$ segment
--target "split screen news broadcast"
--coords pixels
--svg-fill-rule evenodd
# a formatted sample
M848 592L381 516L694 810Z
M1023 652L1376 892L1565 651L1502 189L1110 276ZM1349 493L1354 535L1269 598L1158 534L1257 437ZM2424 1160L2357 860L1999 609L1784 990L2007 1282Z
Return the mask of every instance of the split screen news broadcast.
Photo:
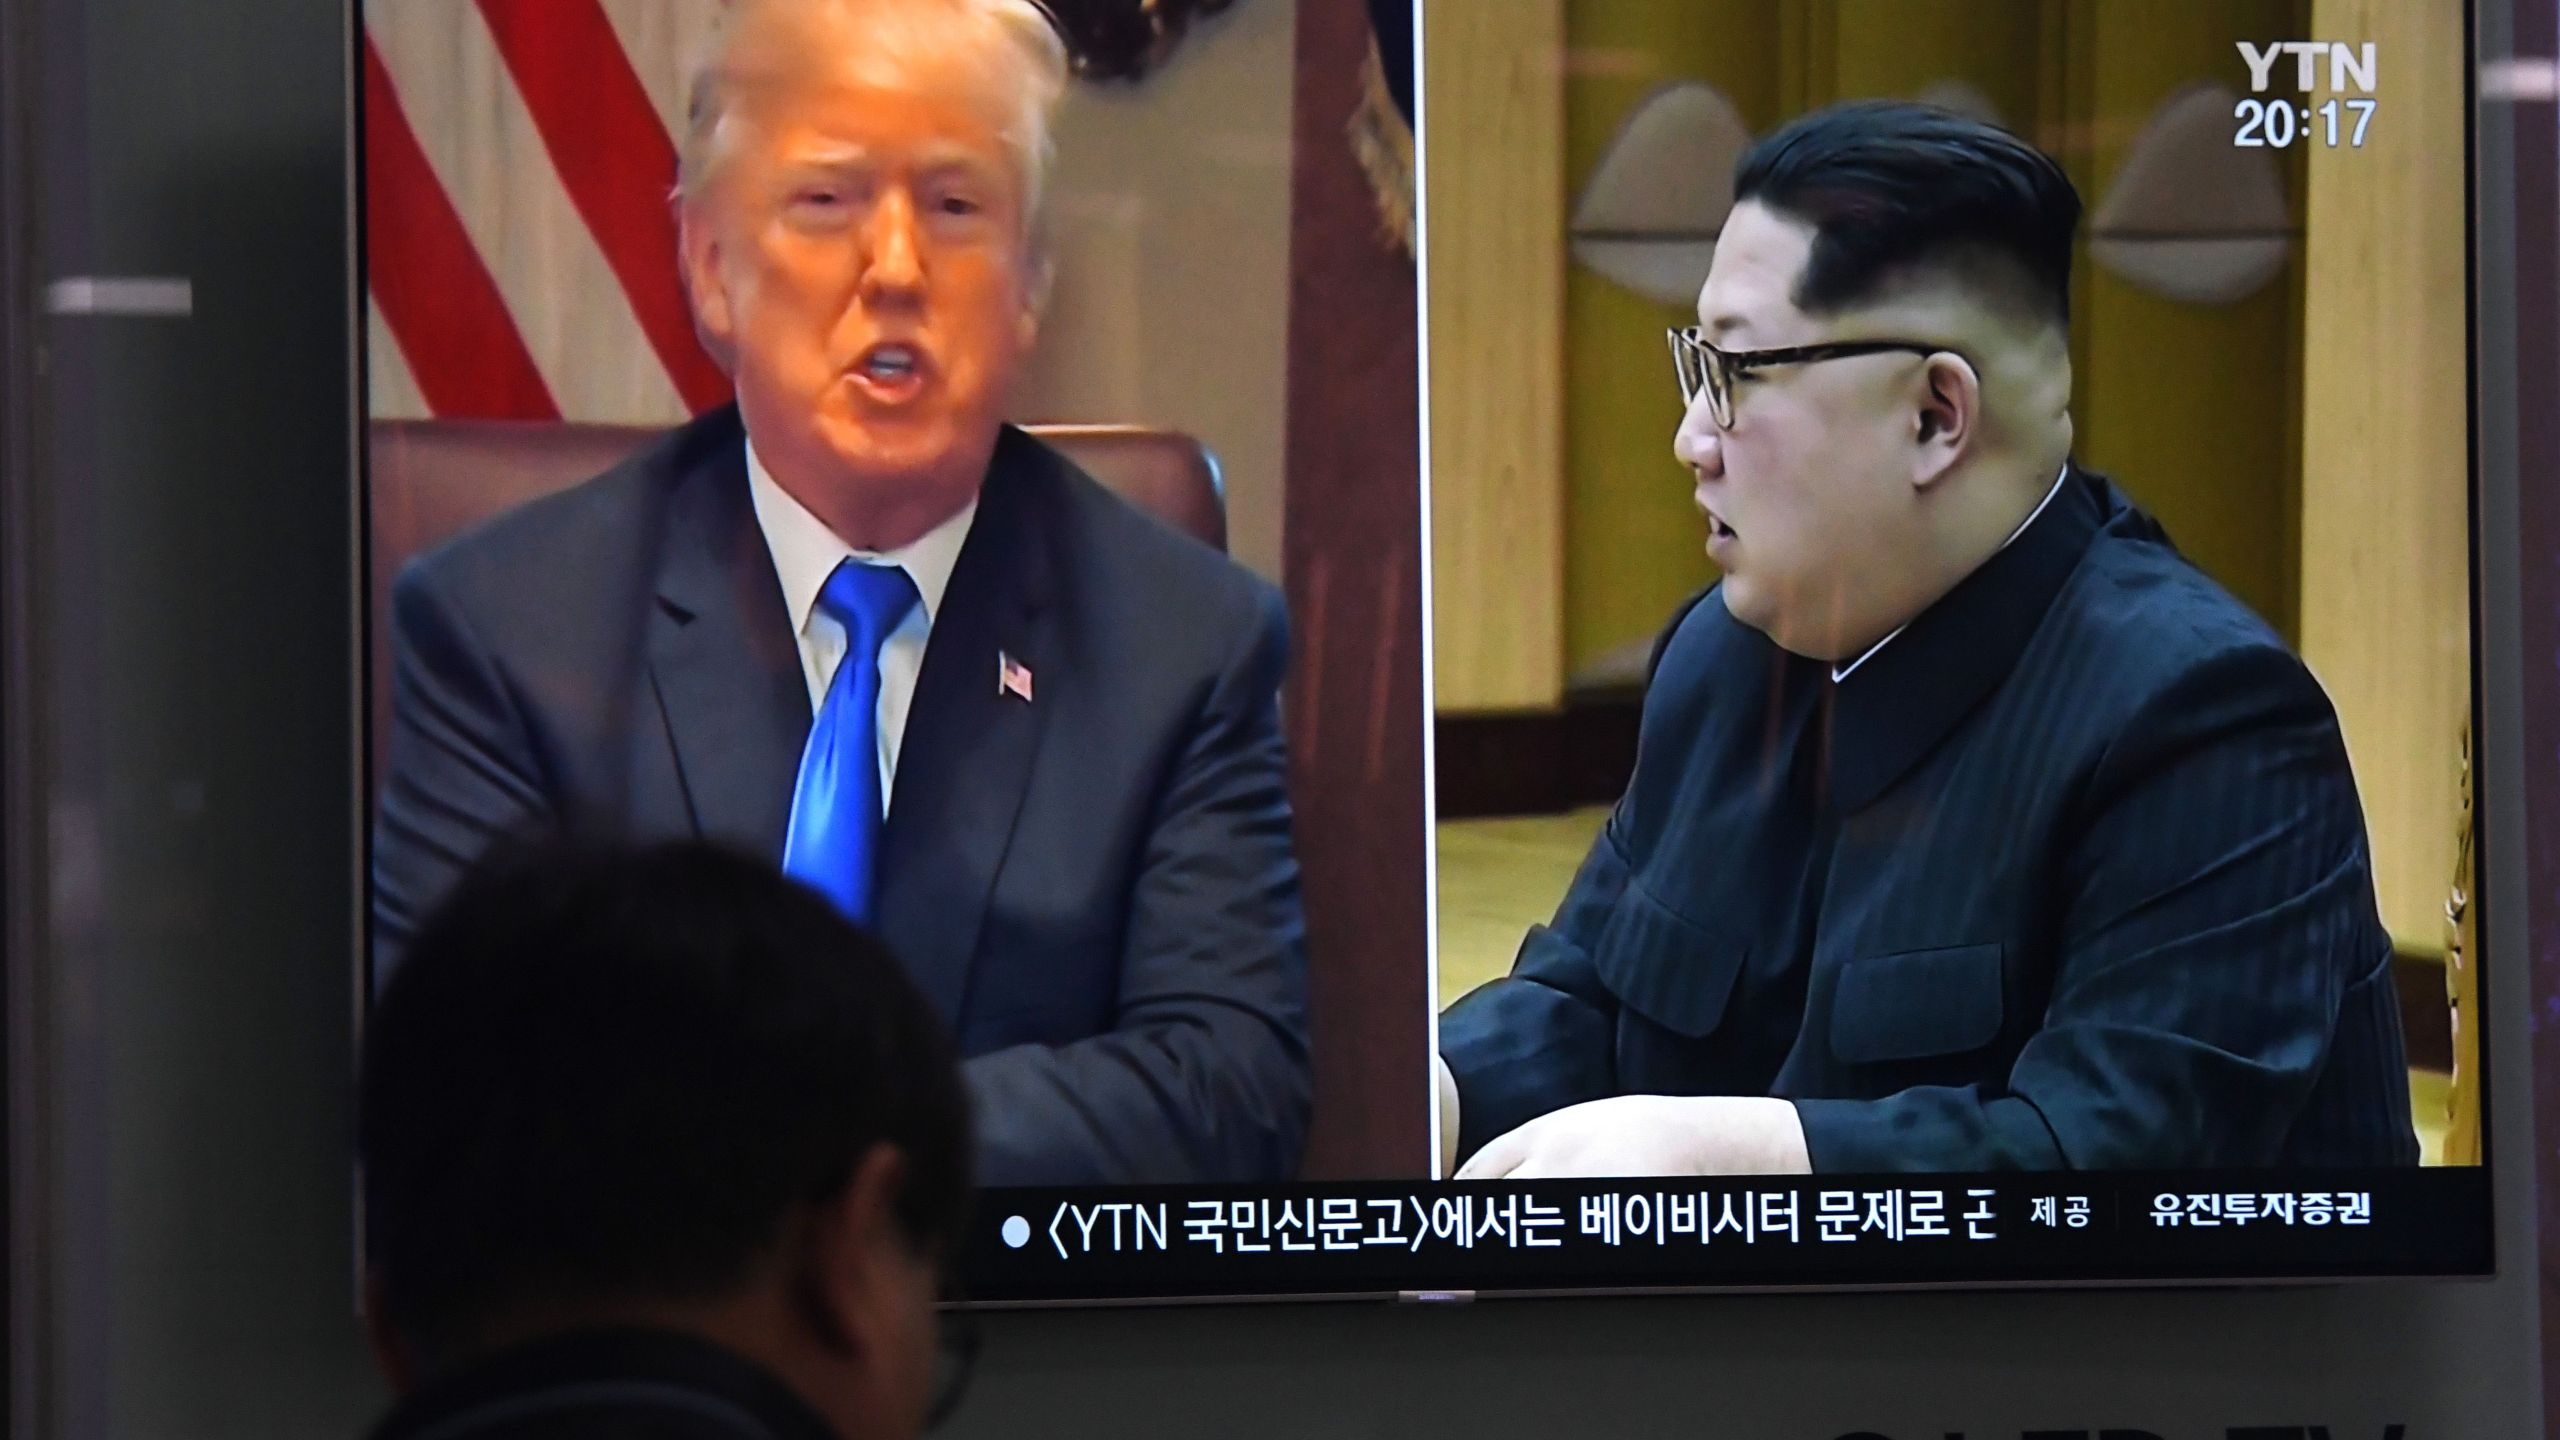
M369 876L363 994L397 985L409 944L465 875L534 837L711 842L789 875L880 942L960 1057L978 1196L959 1249L965 1295L981 1303L1973 1284L2196 1284L2491 1272L2479 996L2480 920L2475 793L2470 40L2465 6L2304 0L1463 0L611 0L365 0L360 27Z

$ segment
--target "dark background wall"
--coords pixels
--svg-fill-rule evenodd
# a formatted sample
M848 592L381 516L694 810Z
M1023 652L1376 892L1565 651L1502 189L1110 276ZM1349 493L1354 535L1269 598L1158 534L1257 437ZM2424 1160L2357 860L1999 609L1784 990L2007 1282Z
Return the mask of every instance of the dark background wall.
M42 1347L11 1394L15 1435L278 1435L347 1432L375 1401L351 1307L348 1175L350 780L344 24L329 0L243 5L9 0L11 27L35 45L15 74L34 82L35 281L84 276L186 276L194 291L191 317L45 316L32 360L34 475L9 477L27 503L10 532L12 659L36 654L9 697L13 796L40 807L9 839L11 924L12 1116L12 1301L39 1307L12 1320L12 1345Z
M2515 620L2525 729L2520 788L2533 808L2533 829L2520 875L2510 866L2511 887L2489 898L2528 910L2532 924L2533 1131L2538 1229L2544 1243L2540 1280L2544 1413L2560 1417L2560 1259L2560 1033L2543 1034L2560 1021L2560 813L2560 689L2560 486L2560 414L2547 401L2560 387L2560 142L2547 107L2537 107L2536 123L2518 123L2513 146L2516 263L2512 305L2490 325L2511 324L2517 392L2544 402L2518 406L2512 440L2515 474L2533 479L2518 486L2515 512L2522 601ZM2517 49L2529 53L2560 52L2560 15L2550 3L2520 5L2516 17Z
M316 1437L357 1433L379 1399L351 1313L346 1167L353 851L342 7L337 0L1 0L7 34L36 27L40 62L0 73L40 85L35 276L186 275L194 284L189 318L51 317L27 366L35 426L13 414L4 455L31 437L33 467L8 476L5 606L11 814L8 842L12 1435L82 1437ZM2522 1437L2538 1427L2525 966L2524 841L2516 535L2499 520L2482 552L2493 592L2483 785L2493 1150L2501 1158L2500 1281L2231 1293L1751 1298L1484 1305L1435 1311L1343 1306L997 1316L966 1435L1680 1435L2011 1434L2029 1426L2140 1427L2176 1440L2246 1424L2326 1424L2333 1436ZM2483 440L2493 522L2516 506L2512 337L2491 323ZM2536 555L2536 605L2560 604L2546 552ZM2499 214L2484 292L2506 291ZM2517 112L2548 128L2548 104Z

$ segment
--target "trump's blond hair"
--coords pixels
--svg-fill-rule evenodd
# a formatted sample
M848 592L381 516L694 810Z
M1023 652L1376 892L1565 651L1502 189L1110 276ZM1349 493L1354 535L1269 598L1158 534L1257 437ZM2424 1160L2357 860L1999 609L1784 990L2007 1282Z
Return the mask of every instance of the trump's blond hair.
M865 77L893 84L923 55L975 54L984 58L987 96L1011 108L1002 129L1023 186L1025 227L1036 230L1052 150L1051 119L1068 81L1068 57L1061 37L1035 0L729 0L690 78L686 127L679 149L676 199L688 207L703 195L724 159L740 98L771 78L771 71L743 41L777 19L830 20L850 46L849 59Z

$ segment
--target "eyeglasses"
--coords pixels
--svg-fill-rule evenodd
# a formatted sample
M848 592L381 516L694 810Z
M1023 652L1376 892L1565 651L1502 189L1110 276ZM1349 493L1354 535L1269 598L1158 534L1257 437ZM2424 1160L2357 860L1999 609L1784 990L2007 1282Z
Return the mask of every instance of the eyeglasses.
M937 1334L929 1403L924 1429L937 1430L956 1412L972 1377L981 1347L981 1335L976 1313L966 1307L956 1284L945 1282L936 1312Z
M1705 340L1700 326L1674 327L1667 332L1685 408L1694 405L1701 392L1707 396L1711 416L1719 428L1729 429L1733 421L1733 388L1737 379L1754 371L1777 366L1809 364L1843 358L1897 352L1924 355L1953 352L1950 347L1913 341L1883 339L1747 351L1724 351Z

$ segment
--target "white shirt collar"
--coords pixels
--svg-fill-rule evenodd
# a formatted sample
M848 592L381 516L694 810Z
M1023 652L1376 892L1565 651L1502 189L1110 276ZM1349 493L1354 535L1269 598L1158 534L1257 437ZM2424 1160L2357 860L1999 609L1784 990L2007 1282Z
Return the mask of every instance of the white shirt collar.
M746 454L752 505L773 559L795 635L804 632L824 584L841 561L850 556L867 562L895 564L906 570L918 589L925 622L932 624L978 508L976 498L910 544L888 553L853 549L787 491L767 471L749 439Z
M2038 504L2009 534L1995 552L2006 549L2020 537L2060 492L2071 470L2067 459L2055 480ZM1906 629L1910 622L1906 622L1883 637L1866 651L1845 665L1834 665L1831 678L1837 684L1870 659Z

